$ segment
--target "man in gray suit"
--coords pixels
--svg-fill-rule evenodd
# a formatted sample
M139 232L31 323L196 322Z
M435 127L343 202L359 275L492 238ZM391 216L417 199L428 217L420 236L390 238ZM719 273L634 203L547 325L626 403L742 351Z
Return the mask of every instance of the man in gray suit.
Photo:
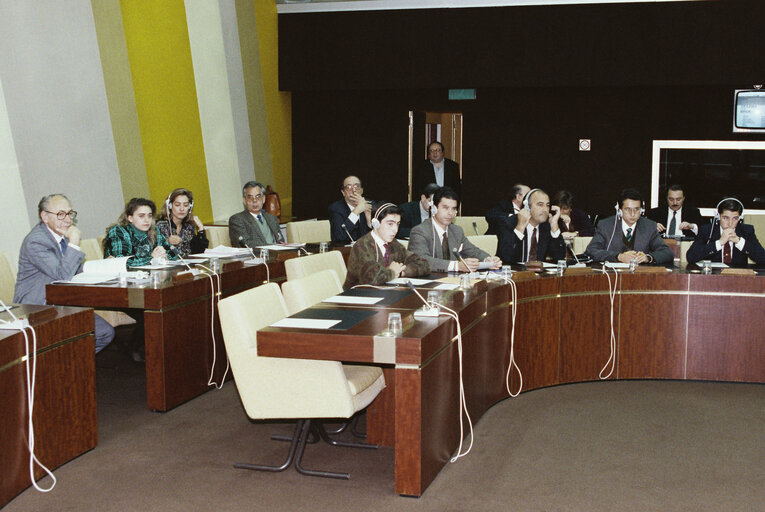
M605 219L598 223L595 234L585 251L594 261L605 262L617 262L628 263L634 259L639 263L652 263L665 264L673 261L673 253L659 235L655 222L645 217L641 216L644 210L642 196L636 189L625 189L620 194L616 215Z
M437 212L430 218L411 229L408 250L424 258L430 265L431 271L441 272L452 271L470 272L477 269L480 261L492 262L492 268L500 268L502 264L501 260L495 256L490 255L472 244L465 236L461 227L451 224L456 215L459 203L459 198L456 192L447 187L439 188L434 194L433 201ZM462 257L464 264L455 254L455 249Z
M79 247L81 236L80 230L73 224L78 214L71 207L69 200L63 194L54 194L43 197L38 204L38 213L41 220L24 239L20 251L17 278L13 302L21 304L46 304L46 285L57 280L68 280L81 271L85 255ZM114 339L114 328L99 316L95 314L95 348L96 354Z
M265 197L264 193L265 187L260 183L251 180L243 186L243 203L246 209L230 217L229 222L229 235L233 247L253 247L275 244L284 242L277 217L263 210Z

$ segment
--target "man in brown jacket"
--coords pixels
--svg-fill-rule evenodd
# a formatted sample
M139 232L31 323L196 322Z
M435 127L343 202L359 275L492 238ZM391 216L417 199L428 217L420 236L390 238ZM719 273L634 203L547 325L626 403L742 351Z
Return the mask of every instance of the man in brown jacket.
M384 203L377 209L372 222L372 231L358 239L351 250L348 262L348 268L346 280L344 286L346 290L358 284L367 284L380 285L398 277L413 277L426 275L431 271L428 262L422 258L410 252L395 239L401 219L402 210L393 203Z

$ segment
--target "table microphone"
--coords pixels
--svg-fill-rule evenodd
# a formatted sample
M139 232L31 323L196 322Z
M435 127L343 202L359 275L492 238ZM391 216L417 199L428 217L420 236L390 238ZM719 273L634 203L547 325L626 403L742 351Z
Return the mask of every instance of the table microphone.
M239 236L238 241L242 244L247 248L248 248L252 256L252 260L256 262L260 260L254 254L254 250L244 241L243 236ZM270 282L270 270L265 259L261 262L255 264L261 264L265 266L267 275L267 279L266 282Z
M192 275L197 275L200 271L191 267L187 262L181 255L179 251L175 247L171 247L167 252L175 254L181 262L188 270Z
M472 271L469 266L466 262L462 257L459 251L460 250L456 248L452 250L452 253L464 264L466 268L468 273L471 273Z
M569 240L564 239L565 244L571 252L577 264L579 264L580 263L574 250L572 242Z
M476 234L476 235L480 236L480 232L479 234L477 227L477 223L474 221L473 220L472 225L473 227Z
M345 224L344 223L341 225L343 229L344 230L351 241L351 245L355 244L355 241L348 230Z
M238 239L238 240L244 247L248 248L251 254L253 259L256 259L256 256L254 254L254 250L244 241L243 236L239 236Z

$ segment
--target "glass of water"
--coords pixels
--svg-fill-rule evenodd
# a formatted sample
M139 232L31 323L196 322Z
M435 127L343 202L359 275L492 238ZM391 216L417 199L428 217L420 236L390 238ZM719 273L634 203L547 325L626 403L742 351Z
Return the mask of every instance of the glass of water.
M269 253L268 249L262 248L260 251L260 259L265 263L268 261L269 257Z
M326 242L320 242L319 248L319 252L322 253L326 253L328 249L328 243Z
M402 321L401 314L397 312L389 313L388 318L388 326L387 330L391 333L392 336L400 336L402 333Z

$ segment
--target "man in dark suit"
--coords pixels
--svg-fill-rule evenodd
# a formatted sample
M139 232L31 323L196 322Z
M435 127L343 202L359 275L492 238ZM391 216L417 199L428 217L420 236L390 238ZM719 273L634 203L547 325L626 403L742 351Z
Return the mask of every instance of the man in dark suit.
M467 239L461 227L452 224L459 205L459 197L456 192L447 187L442 187L435 192L433 199L436 209L434 215L411 230L408 249L426 260L430 266L430 271L441 272L453 271L468 272L476 270L480 261L490 262L493 268L500 268L503 263L500 259L487 253L474 245ZM459 253L464 262L457 257L455 250Z
M621 192L617 206L617 215L604 219L598 223L594 236L585 251L594 261L605 262L615 262L630 263L633 259L640 263L654 263L665 264L673 261L674 256L672 251L659 236L655 222L641 216L643 211L643 200L641 195L636 189L626 189Z
M508 221L500 224L499 229L497 254L501 260L508 263L534 261L544 261L548 256L555 261L566 258L566 251L564 240L558 227L558 221L561 214L559 206L552 206L552 217L549 195L539 189L534 189L527 196L525 203L529 206L521 209L518 214L509 217ZM556 227L554 233L550 226Z
M421 192L419 200L411 201L400 205L399 207L402 211L400 226L396 237L400 239L405 239L409 238L411 229L430 218L433 195L440 187L434 183L429 183Z
M498 234L500 225L510 217L518 213L522 207L523 200L530 190L528 186L520 183L514 185L511 190L510 199L503 199L486 213L485 217L488 224L488 228L486 234Z
M15 303L45 305L46 301L46 285L58 280L68 280L81 271L85 255L79 246L81 235L80 231L73 223L77 216L77 212L73 210L67 197L61 194L54 194L43 197L38 204L38 212L41 222L35 226L25 238L20 249L17 278L13 299ZM95 348L96 354L114 339L114 328L99 316L95 314Z
M686 253L688 263L693 264L703 259L724 263L734 266L747 266L749 257L759 265L765 264L765 250L757 239L753 226L739 222L743 213L743 204L735 198L729 198L720 202L717 208L719 219L715 219L714 223L702 225L696 239Z
M699 226L703 224L703 219L698 208L688 205L684 205L685 198L683 190L681 186L677 184L673 184L668 188L667 195L667 205L654 208L648 211L647 217L657 223L657 228L658 232L663 233L668 237L685 236L694 237L698 234Z
M363 187L358 177L350 175L343 180L341 188L343 199L334 202L328 207L332 242L346 244L357 240L371 230L371 212L374 205L372 201L365 199L363 195Z
M229 222L229 235L232 246L253 248L259 246L275 244L284 242L278 219L273 215L263 210L265 198L265 188L260 182L250 181L243 186L243 198L244 210L230 217Z
M461 179L460 175L459 164L449 159L444 158L444 146L439 142L433 142L428 147L428 157L419 167L414 169L412 191L415 193L424 189L427 184L431 183L435 183L440 186L449 187L459 195L461 194Z

